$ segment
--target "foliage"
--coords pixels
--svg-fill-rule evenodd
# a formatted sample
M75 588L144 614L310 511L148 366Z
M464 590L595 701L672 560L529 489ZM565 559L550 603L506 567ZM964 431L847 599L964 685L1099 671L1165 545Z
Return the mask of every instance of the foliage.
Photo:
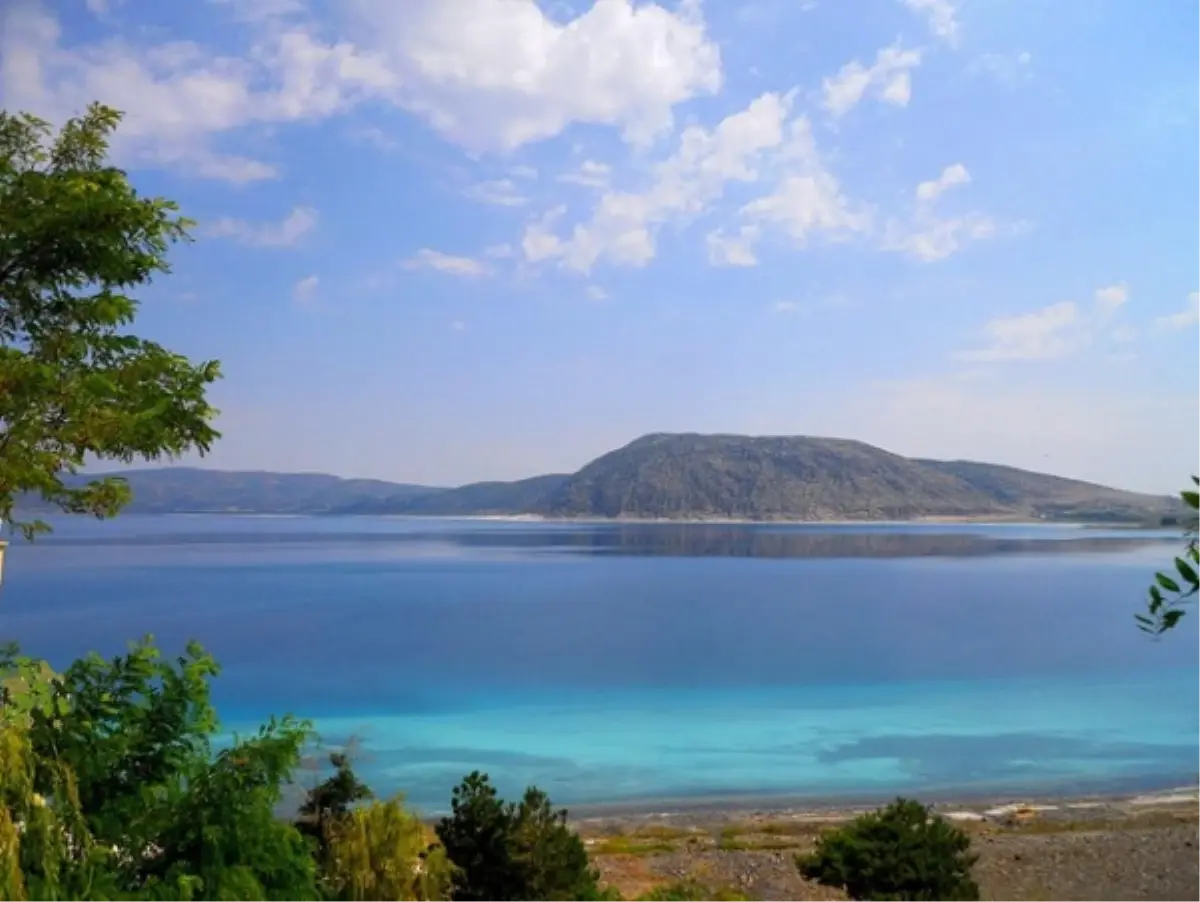
M1184 606L1192 600L1200 589L1200 549L1197 545L1200 503L1200 496L1196 490L1187 490L1180 493L1183 501L1193 512L1185 534L1186 545L1183 554L1174 559L1175 574L1162 572L1156 573L1155 584L1150 587L1146 613L1135 615L1140 630L1158 637L1174 628L1185 613ZM1192 476L1193 484L1200 487L1200 477Z
M309 844L294 827L274 813L309 734L307 725L288 718L267 723L255 736L237 741L214 756L210 739L218 726L209 699L209 680L218 672L214 660L196 644L174 661L164 660L148 638L110 662L93 654L72 664L59 676L48 676L37 663L8 654L2 660L7 678L0 713L0 790L4 802L0 825L0 896L5 898L122 899L315 899L315 865ZM24 832L7 829L18 822Z
M123 479L107 478L71 484L64 480L92 460L133 461L207 450L218 435L210 424L216 412L205 401L206 388L220 376L216 362L193 363L157 344L127 333L139 305L128 293L169 270L165 254L173 243L186 239L189 224L168 200L138 196L124 173L107 162L109 140L121 117L117 111L94 103L83 116L68 121L52 141L49 124L33 116L0 112L0 363L0 520L12 521L17 497L29 492L66 511L106 516L116 513L130 496ZM29 536L49 528L39 521L15 523Z
M324 856L327 849L330 829L346 816L354 804L374 798L371 789L359 780L353 769L350 755L346 752L334 752L329 755L329 761L334 770L332 775L309 791L299 810L297 825L301 832L313 839Z
M324 880L328 898L343 900L449 900L453 884L453 867L443 847L431 843L428 830L414 814L405 810L400 796L386 801L380 801L346 812L330 823Z
M473 771L452 792L452 814L440 822L436 832L457 870L454 887L455 900L540 900L597 898L600 892L597 884L598 874L591 868L583 842L566 824L566 811L554 811L546 794L533 786L527 789L519 805L501 801L486 775Z
M884 809L862 815L849 824L823 834L812 854L796 858L801 875L828 885L842 887L852 898L870 900L976 900L980 890L970 874L975 858L970 852L970 839L965 833L915 801L898 799Z

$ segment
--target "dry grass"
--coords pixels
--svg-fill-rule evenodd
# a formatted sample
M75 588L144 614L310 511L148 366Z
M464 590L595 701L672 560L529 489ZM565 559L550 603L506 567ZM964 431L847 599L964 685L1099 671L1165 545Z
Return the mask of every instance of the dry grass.
M1200 899L1197 810L1194 806L1142 810L1112 805L1101 810L1058 812L958 824L971 835L978 858L975 871L984 899L1044 900L1049 899ZM717 812L709 819L694 818L688 826L626 824L622 830L611 826L589 846L603 875L629 900L656 886L693 879L714 891L727 887L755 899L827 900L845 898L838 890L805 882L795 869L794 856L811 848L819 834L839 823L828 818L724 818Z

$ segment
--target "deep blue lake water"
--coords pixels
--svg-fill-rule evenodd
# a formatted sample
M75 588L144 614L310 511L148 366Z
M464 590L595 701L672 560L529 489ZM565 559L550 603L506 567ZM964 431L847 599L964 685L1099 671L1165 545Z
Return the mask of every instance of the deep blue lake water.
M402 790L428 813L446 808L450 788L468 769L486 769L508 794L533 781L565 805L761 795L831 798L1075 792L1195 784L1200 735L1197 616L1160 643L1141 636L1132 623L1152 574L1179 550L1178 536L1057 526L897 525L603 525L369 518L129 517L108 523L70 518L33 546L14 541L0 595L0 634L58 666L93 648L111 656L147 632L172 652L193 636L215 652L224 667L214 692L226 727L248 730L268 714L290 712L311 718L330 744L361 738L364 776L381 792Z

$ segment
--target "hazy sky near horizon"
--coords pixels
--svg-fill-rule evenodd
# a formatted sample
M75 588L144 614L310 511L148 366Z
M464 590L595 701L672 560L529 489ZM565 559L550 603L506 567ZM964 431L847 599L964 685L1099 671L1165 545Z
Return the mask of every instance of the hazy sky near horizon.
M176 198L198 225L195 243L173 251L174 273L144 292L140 330L189 356L221 359L226 377L214 393L224 436L206 466L322 471L442 485L568 470L647 431L830 435L860 439L903 454L994 461L1144 490L1177 491L1200 463L1197 165L1197 4L1119 0L545 0L204 0L151 3L134 0L9 0L0 11L0 101L59 122L95 99L127 111L114 151L141 191Z

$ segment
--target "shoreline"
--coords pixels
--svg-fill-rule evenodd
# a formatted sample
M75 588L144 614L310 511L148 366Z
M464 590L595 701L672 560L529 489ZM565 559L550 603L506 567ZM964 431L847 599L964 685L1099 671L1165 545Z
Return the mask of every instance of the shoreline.
M431 521L467 521L564 525L709 525L890 527L919 525L924 526L952 525L1073 527L1083 530L1124 530L1176 532L1176 527L1152 525L1136 521L1117 521L1111 522L1049 519L1018 516L924 516L905 519L819 519L784 518L763 519L708 517L550 517L537 514L512 513L508 514L456 514L357 513L324 511L310 512L262 512L231 510L173 511L145 512L131 511L123 517L230 517L256 519L358 518L380 520Z
M915 798L951 819L971 821L1004 816L1011 809L1027 808L1042 813L1071 813L1180 807L1200 808L1200 781L1184 784L1168 781L1145 782L1130 781L1122 787L1112 784L1105 788L1054 791L1051 787L1025 792L1019 790L919 792L865 793L860 796L807 796L796 794L737 795L595 803L569 806L569 819L577 826L621 825L626 828L652 824L701 825L736 821L781 820L815 823L839 822L886 805L898 796Z

